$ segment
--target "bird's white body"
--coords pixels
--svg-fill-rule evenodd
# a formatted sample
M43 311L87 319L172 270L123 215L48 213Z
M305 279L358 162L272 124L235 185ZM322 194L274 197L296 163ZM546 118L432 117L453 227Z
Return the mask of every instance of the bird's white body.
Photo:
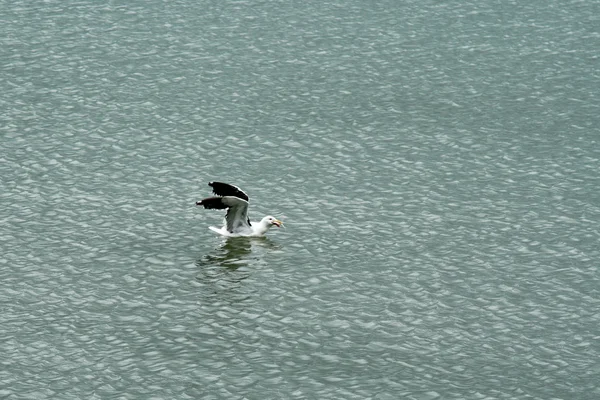
M251 222L250 224L243 227L239 227L233 232L228 231L226 222L221 228L210 226L209 229L223 236L230 237L263 237L266 233L274 224L272 223L273 217L267 216L259 222Z

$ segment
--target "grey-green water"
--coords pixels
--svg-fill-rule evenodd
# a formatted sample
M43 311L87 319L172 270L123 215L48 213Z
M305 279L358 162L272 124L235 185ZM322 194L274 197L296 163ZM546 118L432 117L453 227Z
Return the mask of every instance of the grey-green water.
M26 2L1 0L0 27L0 397L8 399L515 399L595 399L600 397L600 300L598 262L600 255L600 107L599 94L600 3L594 1L460 2L406 1L253 2L235 1ZM193 202L209 194L209 180L223 180L239 185L251 194L251 215L257 219L268 212L285 220L287 229L270 231L268 239L223 240L206 228L221 221L222 213L196 208Z

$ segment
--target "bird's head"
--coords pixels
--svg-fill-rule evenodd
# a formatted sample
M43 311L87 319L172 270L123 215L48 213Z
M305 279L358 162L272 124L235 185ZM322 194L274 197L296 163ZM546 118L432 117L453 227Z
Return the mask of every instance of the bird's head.
M279 227L283 227L283 222L279 220L272 216L267 216L263 218L263 222L266 222L267 226L275 225L275 226Z

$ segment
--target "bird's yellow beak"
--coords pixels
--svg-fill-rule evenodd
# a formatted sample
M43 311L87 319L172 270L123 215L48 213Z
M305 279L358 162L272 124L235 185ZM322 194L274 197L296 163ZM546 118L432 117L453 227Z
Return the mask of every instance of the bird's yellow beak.
M283 227L283 222L277 219L275 219L272 223L272 224L277 226L278 227Z

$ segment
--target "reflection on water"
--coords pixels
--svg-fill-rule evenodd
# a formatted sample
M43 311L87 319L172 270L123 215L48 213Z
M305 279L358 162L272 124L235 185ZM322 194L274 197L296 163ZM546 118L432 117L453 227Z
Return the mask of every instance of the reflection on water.
M214 291L218 292L224 290L229 291L234 290L239 287L239 283L248 278L252 272L253 269L266 263L265 258L272 251L280 249L280 245L273 242L266 237L256 238L237 237L225 239L222 244L196 261L199 271L196 278L199 283L212 287Z
M198 266L217 266L229 268L235 270L242 266L250 265L261 262L265 254L265 250L271 250L281 247L265 237L257 238L235 237L237 238L228 238L216 249L211 253L204 256L196 262Z

